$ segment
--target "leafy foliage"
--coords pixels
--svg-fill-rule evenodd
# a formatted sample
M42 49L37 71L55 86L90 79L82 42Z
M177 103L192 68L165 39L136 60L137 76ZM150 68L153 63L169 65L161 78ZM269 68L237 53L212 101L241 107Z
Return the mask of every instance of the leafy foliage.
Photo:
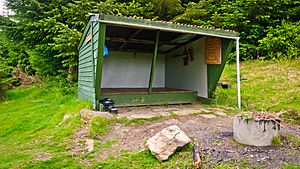
M241 55L244 60L249 59L256 59L261 57L268 59L271 57L264 57L269 54L265 51L272 51L272 46L265 45L270 39L265 39L266 36L271 36L273 30L284 21L295 22L299 21L300 11L300 1L288 0L255 0L251 1L245 0L237 0L233 1L227 0L222 1L214 0L207 0L205 1L201 1L197 3L193 2L188 3L185 13L175 18L174 21L179 22L191 23L199 25L218 27L236 30L240 33L241 41ZM288 36L288 31L281 31L281 37L286 37L288 41L293 42L292 37ZM297 32L298 28L294 25L289 31ZM263 45L259 46L261 42ZM283 55L280 57L287 57ZM292 50L291 48L286 50ZM259 41L263 39L262 42Z
M8 47L6 45L6 39L2 36L0 31L0 99L3 92L4 88L5 87L9 85L10 85L11 79L11 73L12 67L8 65L7 61L6 60L8 53Z
M282 25L278 26L275 28L271 27L268 32L266 37L259 41L260 45L259 44L260 49L263 53L263 57L267 59L280 58L295 58L300 56L300 21L292 23L288 23L284 21Z
M63 79L67 79L66 84L76 82L77 73L78 53L77 47L84 28L89 18L89 13L94 13L115 14L125 16L133 16L161 20L169 20L178 22L236 30L240 33L241 41L241 46L240 51L242 59L271 59L292 58L299 57L300 50L299 45L299 30L300 0L254 0L250 1L246 0L225 0L221 1L217 0L181 0L105 0L101 1L91 0L57 0L53 1L33 0L8 0L8 7L14 11L15 15L9 18L5 17L0 17L0 28L5 36L6 47L5 54L6 65L13 66L20 64L20 69L27 72L29 74L36 75L44 79L50 79L54 76Z

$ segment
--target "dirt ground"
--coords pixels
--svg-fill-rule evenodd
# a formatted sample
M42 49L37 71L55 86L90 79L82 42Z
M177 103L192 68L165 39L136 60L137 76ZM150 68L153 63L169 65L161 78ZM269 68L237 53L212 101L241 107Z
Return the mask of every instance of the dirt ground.
M226 161L231 161L238 165L242 163L249 167L256 166L273 169L279 168L284 162L291 163L300 164L300 147L297 147L287 140L282 137L282 143L278 145L263 147L258 147L242 145L237 143L233 140L233 132L232 130L233 116L203 116L203 114L192 114L173 117L168 117L160 121L151 122L147 122L143 124L137 124L126 126L120 123L116 123L106 135L101 139L101 143L114 140L114 142L109 149L99 152L97 161L101 161L111 155L121 154L121 152L125 150L130 151L136 151L145 150L145 141L152 136L164 128L171 125L178 125L194 142L199 144L205 157L210 157L205 162L205 167L209 168ZM281 134L291 134L297 137L300 137L300 125L294 125L282 124L281 130ZM150 109L146 107L143 109Z

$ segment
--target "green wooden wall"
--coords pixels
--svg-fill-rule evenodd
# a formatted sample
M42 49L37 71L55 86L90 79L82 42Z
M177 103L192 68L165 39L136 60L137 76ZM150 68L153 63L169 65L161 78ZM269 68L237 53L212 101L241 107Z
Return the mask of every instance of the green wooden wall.
M82 100L88 100L92 102L95 109L96 105L95 86L94 82L96 72L95 71L95 62L97 55L98 41L98 37L99 23L95 22L89 22L89 24L83 34L82 39L84 39L83 43L82 44L79 48L79 56L78 77L78 98ZM93 35L90 42L86 43L85 38L90 35Z
M225 66L229 55L232 49L234 44L234 40L226 39L222 39L222 57L221 64L208 64L207 67L207 78L208 84L208 98L212 98L218 82L220 78Z

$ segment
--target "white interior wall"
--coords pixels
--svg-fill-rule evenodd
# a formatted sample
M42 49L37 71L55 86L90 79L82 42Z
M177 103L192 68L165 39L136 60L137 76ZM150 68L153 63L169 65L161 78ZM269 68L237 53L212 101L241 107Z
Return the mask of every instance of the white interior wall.
M151 54L144 53L126 52L122 52L110 51L109 56L104 58L103 68L102 73L102 85L101 83L102 88L148 88L149 79L152 60L153 55ZM153 87L165 87L165 55L158 55L155 67L153 83Z
M191 62L189 61L188 65L184 66L182 57L171 57L173 56L182 54L185 49L185 47L178 48L177 50L171 52L166 55L166 78L165 82L166 82L165 86L171 88L183 89L197 91L199 96L207 98L208 97L207 74L207 66L205 63L205 38L200 38L202 39L197 40L186 46L187 48L192 50L192 55L195 59Z

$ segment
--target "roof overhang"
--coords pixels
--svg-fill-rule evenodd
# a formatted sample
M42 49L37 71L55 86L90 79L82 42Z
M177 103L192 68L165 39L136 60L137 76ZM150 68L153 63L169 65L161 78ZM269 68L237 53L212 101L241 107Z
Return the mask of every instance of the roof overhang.
M223 38L230 39L238 39L238 33L234 31L221 29L204 27L200 26L184 24L162 21L156 21L148 19L143 19L131 17L125 17L112 15L96 14L92 14L89 22L98 22L103 23L107 25L106 34L106 43L110 50L117 51L119 50L122 51L151 52L155 43L155 35L158 30L162 33L160 33L159 46L158 53L166 53L181 46L183 46L204 36L210 36ZM82 38L79 47L80 47L82 43L83 39Z

